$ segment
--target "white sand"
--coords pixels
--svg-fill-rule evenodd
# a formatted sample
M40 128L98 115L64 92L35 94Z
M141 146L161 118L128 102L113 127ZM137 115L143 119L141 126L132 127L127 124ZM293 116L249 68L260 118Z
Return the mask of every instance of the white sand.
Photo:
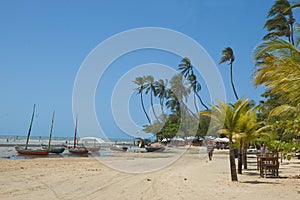
M240 182L231 182L229 170L229 161L227 151L215 151L212 161L208 162L206 157L202 154L199 155L199 147L192 147L181 157L169 166L153 172L147 173L128 173L112 169L108 167L94 158L46 158L26 160L0 160L0 200L13 199L63 199L67 200L76 199L156 199L247 199L251 200L258 199L300 199L300 179L290 178L260 178L258 173L252 165L250 170L243 171L243 175L238 176ZM165 162L164 157L167 154L161 153L149 153L139 154L125 153L123 157L109 157L101 158L102 162L111 164L113 163L117 166L127 165L127 169L136 166L136 170L147 169L153 169L157 163L156 161ZM280 177L286 177L300 175L300 160L295 159L291 161L285 161L280 167ZM152 158L151 155L157 156L161 158Z

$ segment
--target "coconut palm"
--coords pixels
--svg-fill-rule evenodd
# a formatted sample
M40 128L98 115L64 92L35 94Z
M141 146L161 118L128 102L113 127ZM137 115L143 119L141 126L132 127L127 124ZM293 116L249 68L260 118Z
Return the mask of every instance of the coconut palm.
M266 40L271 39L276 37L280 37L284 36L288 38L290 42L291 38L291 32L290 27L288 21L283 14L279 14L274 17L274 18L267 20L267 21L264 26L264 28L266 28L269 33L264 36L263 39Z
M153 100L153 96L156 96L156 85L154 79L154 77L152 76L146 76L145 78L146 82L145 87L145 94L148 94L150 91L150 100L152 111L157 121L159 122L158 116L157 115L154 109Z
M204 102L199 94L200 90L201 90L201 86L197 79L196 75L194 74L193 67L189 58L186 57L182 59L180 64L178 65L178 69L184 77L185 78L189 81L190 86L193 91L194 95L194 102L197 113L198 113L198 108L196 104L196 100L195 95L197 96L200 102L207 111L208 109L208 108Z
M142 108L149 123L150 125L151 123L151 121L147 113L144 105L143 94L144 91L146 86L146 77L144 76L142 77L138 77L133 81L138 87L135 89L140 96L140 100L141 102Z
M249 100L239 100L236 104L232 105L227 104L223 102L218 102L218 105L212 105L212 111L206 111L200 112L201 115L210 116L213 121L215 126L219 127L219 133L221 133L227 135L229 142L230 163L231 179L233 181L238 181L238 179L236 171L235 156L234 152L233 139L235 137L240 133L238 129L239 121L241 116L242 116L244 109L248 106L249 102Z
M270 135L266 132L268 130L269 126L265 126L264 123L257 120L257 112L258 108L254 108L254 106L250 104L249 105L244 107L244 109L239 118L237 126L237 130L240 134L236 134L236 141L238 141L238 173L241 174L242 172L242 162L244 165L244 169L247 169L247 145L248 143L253 141L262 136L266 136Z
M164 101L167 96L167 88L168 80L163 81L165 80L159 79L161 80L159 80L155 82L156 94L158 96L160 103L162 114L163 115L165 115L164 108Z
M292 8L297 7L297 4L293 6L293 5L290 4L288 0L276 0L274 4L270 9L268 13L268 17L274 17L266 21L265 27L266 27L268 31L273 31L276 33L280 33L283 29L285 33L284 35L287 36L289 41L294 45L293 26L295 20L293 16ZM284 21L283 17L284 18L286 19ZM284 29L287 28L289 29Z
M170 111L178 116L180 115L180 104L177 97L176 96L171 90L168 90L166 98L167 99L166 104L166 106L169 110L170 108Z
M230 47L225 48L222 52L222 56L223 55L220 60L219 63L220 64L227 62L229 62L230 68L230 79L232 88L236 99L238 100L239 98L235 89L235 87L233 81L233 72L232 67L233 69L233 63L235 59L235 57L233 51Z
M209 110L205 103L203 101L199 94L200 90L201 90L201 86L199 82L197 80L195 75L194 74L190 75L189 74L188 80L190 84L191 89L192 88L194 95L194 99L195 107L197 111L198 114L197 104L196 106L196 100L195 96L197 96L200 102L206 110Z
M187 100L187 98L190 93L190 88L185 87L185 86L183 83L183 78L181 74L176 74L170 81L170 86L169 93L168 95L169 99L167 102L167 107L169 104L169 108L171 105L175 106L177 106L173 108L180 109L180 114L183 115L181 114L187 115L186 112L190 113L193 117L197 119L198 118L187 106L184 102L188 101Z
M300 98L299 94L300 88L300 50L287 41L281 38L275 38L275 39L268 41L263 42L255 48L254 54L254 58L257 62L256 64L258 67L254 73L254 82L255 86L260 85L265 85L269 89L271 94L277 95L283 99L288 101L287 103L295 106L300 103Z

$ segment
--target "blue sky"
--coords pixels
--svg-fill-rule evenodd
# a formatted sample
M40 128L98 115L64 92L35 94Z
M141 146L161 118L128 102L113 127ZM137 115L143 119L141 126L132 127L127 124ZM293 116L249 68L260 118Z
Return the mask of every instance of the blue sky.
M110 37L123 31L135 28L150 27L159 27L171 29L182 33L196 40L207 52L216 64L219 60L223 49L228 46L233 49L236 57L234 64L234 79L238 95L258 101L264 88L254 88L251 76L254 70L252 55L253 48L262 41L262 37L266 32L263 27L268 9L273 5L273 0L253 0L249 1L231 0L216 0L212 1L202 0L178 1L180 0L150 1L39 1L27 0L29 1L0 1L1 46L0 51L0 135L26 135L28 129L33 103L37 104L37 111L32 132L36 136L48 136L52 112L56 111L53 136L73 136L74 124L72 109L72 97L74 82L81 64L91 51L100 43ZM110 106L112 91L117 81L133 67L147 63L161 63L176 68L180 61L181 57L165 52L150 50L144 50L130 53L122 56L108 68L99 83L95 99L96 114L107 137L111 138L124 137L119 129L115 124ZM142 125L146 123L146 119L141 110L138 96L133 95L130 100L129 110L135 123ZM228 102L234 101L234 97L230 86L228 65L223 64L218 67L223 79ZM209 102L209 97L205 88L202 93L204 101ZM120 100L120 104L125 103Z

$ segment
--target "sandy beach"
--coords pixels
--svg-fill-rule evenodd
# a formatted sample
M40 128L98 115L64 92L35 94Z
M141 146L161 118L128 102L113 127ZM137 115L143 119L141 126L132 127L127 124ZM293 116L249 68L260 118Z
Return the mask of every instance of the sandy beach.
M160 159L164 159L164 152L158 153L129 153L125 156L115 157L88 158L84 157L72 158L45 158L17 160L0 159L0 200L16 199L85 199L89 200L96 199L189 199L247 199L251 200L256 199L300 199L300 160L296 159L289 161L284 160L280 167L279 178L260 178L255 166L249 166L249 170L244 170L242 175L238 176L240 182L231 182L229 171L229 162L227 150L214 151L213 161L209 161L202 151L197 147L192 147L186 151L183 155L167 166L153 172L141 173L133 173L123 172L119 170L113 169L106 164L114 163L116 167L123 164L130 168L134 166L138 169L143 169L147 170L151 163L155 164Z

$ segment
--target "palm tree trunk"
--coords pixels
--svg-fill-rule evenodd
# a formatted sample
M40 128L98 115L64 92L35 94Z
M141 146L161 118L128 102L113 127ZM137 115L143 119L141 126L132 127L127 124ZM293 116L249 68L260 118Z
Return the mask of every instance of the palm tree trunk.
M146 111L144 106L142 92L139 94L141 94L140 97L142 108L150 125L151 125L151 121Z
M196 92L195 92L200 102L206 109L207 110L209 110L207 106L206 106L202 100L202 99L198 93Z
M229 148L230 154L230 164L231 176L231 180L234 181L238 181L238 179L236 171L235 156L234 150L233 147L231 147Z
M232 146L232 136L229 136L229 155L230 163L231 179L233 181L238 181L238 179L236 171L235 156L234 148Z
M242 146L241 142L242 142L240 139L240 142L238 152L238 174L242 174Z
M247 145L248 145L246 142L244 146L243 144L243 161L244 169L247 169Z
M163 115L165 114L164 111L164 107L163 109L164 106L163 105L164 101L163 103L163 98L161 98L160 101L161 110Z
M183 101L181 101L182 108L189 112L190 114L191 112L191 114L194 118L198 120L198 114L199 116L198 112L196 116L188 107L187 107Z
M195 90L194 92L194 97L193 95L194 99L194 105L197 113L199 113L198 107L197 104Z
M291 42L294 46L294 38L293 34L294 36L293 23L290 23L290 28L291 30L290 31L291 35L290 33Z
M158 118L154 109L153 102L153 95L151 90L150 94L150 98L152 111L158 123L159 122L160 122Z
M233 74L232 65L232 61L230 64L230 76L232 88L236 99L237 101L239 99L237 94L235 88L233 81Z

